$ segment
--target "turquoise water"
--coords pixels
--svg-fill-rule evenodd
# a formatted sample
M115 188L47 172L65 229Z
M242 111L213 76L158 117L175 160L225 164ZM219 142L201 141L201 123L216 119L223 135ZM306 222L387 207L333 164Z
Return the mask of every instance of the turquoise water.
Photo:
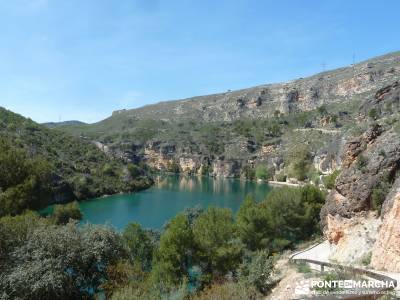
M251 181L244 181L237 179L217 179L206 177L190 177L169 176L162 178L157 178L154 186L147 190L133 194L116 195L84 201L79 204L84 216L83 222L87 221L91 223L100 224L108 223L119 229L124 228L129 222L137 222L146 228L160 229L167 221L186 208L200 206L203 208L210 206L227 207L236 212L246 195L251 194L255 199L259 201L263 200L271 188L268 184Z

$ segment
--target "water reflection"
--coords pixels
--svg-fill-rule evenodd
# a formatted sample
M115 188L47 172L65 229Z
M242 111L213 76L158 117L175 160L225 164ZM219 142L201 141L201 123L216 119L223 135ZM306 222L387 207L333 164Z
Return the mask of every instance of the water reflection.
M181 176L177 175L175 176L157 176L155 179L155 188L159 189L180 190L178 191L212 194L216 195L237 194L257 194L265 192L267 184L258 182L228 178L214 178L202 176ZM256 193L258 189L260 192Z

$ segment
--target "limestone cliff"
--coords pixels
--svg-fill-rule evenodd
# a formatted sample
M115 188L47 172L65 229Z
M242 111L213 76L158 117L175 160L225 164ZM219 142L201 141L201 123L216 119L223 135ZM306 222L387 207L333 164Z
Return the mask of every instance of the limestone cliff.
M385 202L386 206L383 222L378 235L377 240L373 248L371 264L375 269L386 270L393 272L400 272L400 179L398 179L394 186L391 193L388 196Z
M332 258L339 261L349 263L358 263L368 255L372 255L371 266L378 269L396 272L400 272L400 160L400 128L398 119L400 110L400 88L396 82L380 90L371 98L366 101L360 110L359 121L370 123L369 129L359 136L348 141L343 148L342 171L336 182L335 187L328 196L325 204L321 211L321 217L324 233L333 246ZM367 121L373 117L374 121Z

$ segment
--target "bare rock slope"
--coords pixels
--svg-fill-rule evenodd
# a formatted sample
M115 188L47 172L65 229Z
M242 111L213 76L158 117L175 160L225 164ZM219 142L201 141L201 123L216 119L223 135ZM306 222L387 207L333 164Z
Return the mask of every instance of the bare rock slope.
M328 239L335 247L335 252L331 255L338 261L356 263L363 259L368 264L368 257L371 257L371 266L377 269L400 273L400 124L399 120L400 104L400 88L398 82L394 83L378 91L375 96L366 101L360 113L360 119L366 120L368 113L370 118L376 119L362 135L347 142L343 151L343 161L341 174L336 181L335 187L330 193L324 206L321 211L321 218L325 234Z

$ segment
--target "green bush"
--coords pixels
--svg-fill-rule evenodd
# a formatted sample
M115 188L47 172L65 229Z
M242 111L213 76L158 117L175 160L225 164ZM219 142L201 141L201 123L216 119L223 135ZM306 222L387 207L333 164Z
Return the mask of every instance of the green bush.
M371 262L372 254L372 252L367 253L362 259L361 262L364 266L369 266Z
M280 182L286 182L287 176L282 172L280 173L278 173L274 176L276 176L276 180Z
M122 234L123 239L125 244L129 249L130 259L134 262L140 264L143 270L147 270L148 271L151 267L151 265L155 248L154 242L152 241L152 237L149 231L145 230L137 223L129 223L125 228Z
M256 173L255 169L250 166L245 166L243 169L243 173L246 179L250 179L251 180L256 178Z
M136 165L132 164L128 164L128 171L131 177L134 178L135 178L141 175L141 169Z
M323 182L326 188L329 189L333 189L335 185L336 179L340 174L340 172L339 170L335 170L330 174L324 177L323 178Z
M368 114L369 118L373 119L371 120L375 120L377 119L379 114L378 113L377 109L373 108L369 110Z
M241 206L237 214L237 230L240 238L249 250L267 249L273 252L277 252L292 245L297 242L306 239L320 231L319 224L320 219L319 216L320 210L325 201L325 194L316 187L311 185L308 185L300 188L284 187L274 189L268 194L266 199L260 203L255 202L251 197L247 197Z
M289 167L288 172L288 176L295 178L300 181L304 181L309 173L312 167L310 152L309 148L306 146L298 146L290 151L286 160Z
M270 289L272 284L271 277L274 271L274 265L275 263L273 257L265 250L261 250L253 253L249 257L245 259L244 263L240 266L239 271L239 281L244 282L246 286L256 288L257 291L264 294Z
M373 188L371 195L371 208L372 210L376 210L380 214L382 206L383 203L390 189L392 182L391 178L390 178L389 174L384 174L381 179L381 180L377 186Z
M0 177L0 217L8 214L15 215L20 213L26 209L38 209L47 205L51 195L51 167L49 163L41 157L36 157L32 158L28 156L27 152L22 149L14 147L9 139L0 138L0 164L1 168Z
M296 264L297 271L301 273L310 273L312 272L310 267L308 263L303 262Z
M368 160L364 155L360 154L359 154L356 161L356 165L358 169L364 173L366 170L368 164Z
M257 165L255 172L255 176L257 179L264 180L268 180L270 177L270 173L268 169L265 165L259 165L258 167Z
M52 213L50 217L52 221L56 224L61 225L66 224L71 220L69 219L76 220L81 220L82 218L82 214L79 207L79 205L76 201L63 205L55 205Z

